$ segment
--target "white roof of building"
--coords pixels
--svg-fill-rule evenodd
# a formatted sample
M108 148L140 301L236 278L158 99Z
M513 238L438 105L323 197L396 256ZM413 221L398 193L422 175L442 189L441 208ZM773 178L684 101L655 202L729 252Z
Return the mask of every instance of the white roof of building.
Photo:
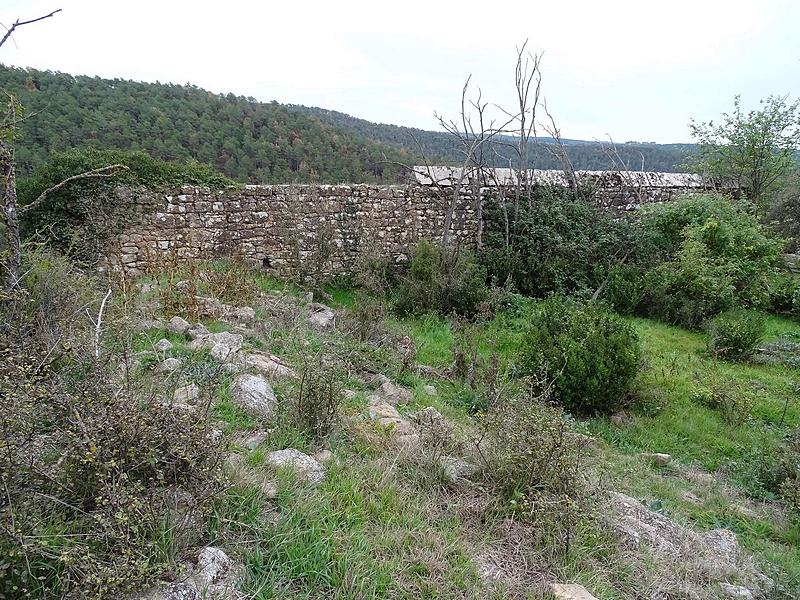
M702 188L707 186L708 182L700 175L688 173L671 173L647 171L599 171L577 170L576 175L580 180L602 184L620 184L649 187ZM417 182L422 185L439 185L448 186L456 184L461 178L462 169L458 167L440 166L413 166L414 175ZM480 171L474 168L468 168L462 183L466 184L480 172L482 183L489 186L502 185L513 185L517 183L518 170L506 168L484 168ZM548 170L534 169L528 171L532 181L540 184L569 185L563 170Z

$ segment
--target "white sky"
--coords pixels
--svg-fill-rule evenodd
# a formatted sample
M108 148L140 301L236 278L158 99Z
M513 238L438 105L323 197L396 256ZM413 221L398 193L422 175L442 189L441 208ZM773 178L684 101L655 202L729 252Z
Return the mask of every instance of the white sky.
M19 29L0 52L0 62L66 72L141 80L196 84L206 89L338 110L374 121L436 129L433 111L456 116L463 82L470 73L488 100L504 106L512 105L515 47L528 37L530 49L544 52L543 91L565 137L668 142L689 141L689 118L711 119L731 106L734 94L741 93L746 107L771 94L800 95L800 0L546 0L458 2L435 0L390 2L349 0L260 2L228 1L1 0L0 20L6 27L18 17L28 19L63 7L54 18Z

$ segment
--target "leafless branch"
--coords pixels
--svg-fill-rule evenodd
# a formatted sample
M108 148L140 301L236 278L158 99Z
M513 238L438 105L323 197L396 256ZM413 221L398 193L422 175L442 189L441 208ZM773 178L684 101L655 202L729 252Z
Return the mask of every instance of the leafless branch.
M21 21L17 19L6 32L2 39L0 39L0 48L9 39L15 30L19 27L30 24L49 18L53 16L63 9L57 9L46 15L36 18L25 21Z
M34 209L50 194L55 192L72 182L83 179L102 178L106 178L115 176L124 171L128 170L128 166L121 164L114 164L87 171L83 173L68 177L59 183L45 190L31 203L19 208L19 215L21 216Z

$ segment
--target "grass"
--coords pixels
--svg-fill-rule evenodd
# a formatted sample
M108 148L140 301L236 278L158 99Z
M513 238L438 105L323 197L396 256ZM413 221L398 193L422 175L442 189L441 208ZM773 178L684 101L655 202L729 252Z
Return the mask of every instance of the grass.
M425 489L422 473L416 482L408 468L400 468L373 441L352 433L369 424L363 417L368 380L358 380L357 373L382 372L413 389L414 399L402 412L435 406L452 422L467 423L471 399L459 383L432 380L402 371L389 350L353 340L340 330L322 334L273 328L262 341L248 339L254 346L267 348L297 367L308 354L324 348L347 355L354 372L344 384L360 393L342 406L352 423L325 441L336 457L323 484L313 490L280 473L278 498L270 504L253 487L233 486L218 504L211 535L235 545L246 563L245 592L256 598L482 598L491 595L478 578L470 536L439 490ZM776 445L785 433L800 426L797 392L800 373L782 366L726 362L707 355L705 335L645 319L630 319L641 338L645 360L625 424L601 416L579 422L580 429L598 438L605 486L617 489L657 507L676 521L702 529L726 527L736 532L743 546L756 554L771 577L790 586L800 583L800 523L787 517L770 498L752 485L752 464L759 451ZM567 557L556 570L559 579L582 582L600 599L635 595L642 567L621 561L607 532L588 522L580 530ZM412 337L417 347L416 362L440 369L450 366L459 334L448 320L429 315L388 321L389 329ZM481 358L496 353L505 367L512 370L528 313L535 304L527 302L522 308L473 325ZM272 426L267 442L246 458L249 468L270 471L263 463L264 452L291 447L310 453L320 448L282 420ZM264 426L236 406L229 396L229 375L218 385L214 413L227 435ZM721 412L698 401L699 393L717 384L749 398L748 417L732 424ZM800 324L777 317L767 318L768 338L800 336ZM354 307L358 296L347 287L328 287L329 305L345 310ZM188 361L181 337L153 330L137 342L142 350L163 336L177 344L174 353ZM660 469L639 457L640 452L667 452L674 458L672 465ZM686 473L707 470L718 477L709 485L691 480ZM276 281L258 281L260 289L291 291ZM291 389L275 386L282 406L287 409ZM437 396L425 394L424 385L435 383ZM212 331L223 330L220 324L208 323ZM201 373L203 356L196 358Z
M643 344L644 366L636 384L636 401L625 424L613 424L608 417L596 417L583 423L589 433L605 441L604 463L614 485L622 491L655 503L678 521L706 529L728 527L737 533L743 546L756 553L776 573L773 577L789 586L800 586L800 522L773 508L755 512L746 507L772 498L753 484L753 462L760 452L777 444L787 432L800 427L800 372L782 366L727 362L710 357L706 351L706 335L646 319L631 318ZM403 320L399 325L414 338L418 348L418 362L444 368L452 362L453 329L448 322L434 315ZM502 316L480 326L480 354L487 356L494 348L507 365L513 364L515 348L524 329L523 316ZM723 386L733 394L747 394L750 399L749 414L738 424L730 424L719 411L708 408L697 401L698 392L715 385ZM781 336L800 337L800 323L771 315L767 320L767 341ZM696 469L716 473L724 485L701 488L682 477L683 469ZM640 452L664 452L672 455L676 466L658 469L637 457ZM579 580L587 575L578 569L572 573ZM457 399L458 391L447 400Z

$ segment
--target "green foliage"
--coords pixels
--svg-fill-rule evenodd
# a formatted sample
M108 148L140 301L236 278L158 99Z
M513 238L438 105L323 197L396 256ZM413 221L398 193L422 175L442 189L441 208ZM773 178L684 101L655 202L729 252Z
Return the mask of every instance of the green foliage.
M591 303L582 306L558 297L552 297L542 303L532 317L529 328L521 343L519 360L522 374L541 375L554 386L554 396L568 411L579 414L603 413L613 411L623 399L640 366L641 351L638 336L631 325L602 305Z
M125 165L128 169L112 177L76 180L49 194L42 203L25 215L23 230L29 235L39 233L56 248L80 259L90 261L96 257L106 236L118 223L123 221L128 204L127 196L114 192L118 186L199 184L218 188L232 182L209 166L193 162L182 164L171 164L153 158L141 152L112 151L83 148L52 155L49 160L34 171L31 176L19 181L18 194L20 205L24 206L32 202L43 192L72 176L102 167L117 164Z
M757 344L764 339L766 331L765 317L760 312L738 309L723 312L709 323L709 337L708 348L711 353L724 358L734 360L740 360L745 359L752 355Z
M662 262L647 272L644 286L645 292L641 308L644 313L693 328L700 328L706 320L723 311L736 307L767 308L770 302L770 283L779 272L783 242L771 236L752 214L724 197L712 195L698 195L648 209L643 218L643 228Z
M2 67L0 71L0 88L15 93L31 114L44 113L20 123L22 136L16 152L20 176L25 176L44 163L51 152L62 152L85 144L98 148L126 151L142 151L161 160L172 162L199 161L240 182L281 183L320 181L330 183L394 180L400 170L382 161L413 163L410 153L331 126L274 102L264 103L232 94L218 95L191 85L159 84L70 75L56 72Z
M339 408L342 398L342 392L339 381L343 378L340 366L331 363L331 358L320 353L318 356L312 357L304 364L294 399L294 421L297 428L316 442L322 441L331 433L339 415Z
M800 248L800 170L796 170L780 180L776 185L777 191L769 196L764 217L764 221L779 235L787 238L789 242L787 250L796 254Z
M475 316L489 297L489 289L486 283L486 271L469 252L452 247L444 248L439 244L423 240L414 249L406 274L402 276L394 294L395 309L402 315L436 312L443 314L455 314L467 317Z
M211 422L201 414L175 410L140 382L120 382L120 362L123 358L102 343L95 353L94 327L84 313L96 314L104 290L64 259L42 250L22 256L25 276L18 286L0 298L0 483L5 499L0 505L0 598L67 597L96 598L122 597L168 572L205 518L218 487L219 448L213 441ZM106 306L103 337L114 337L113 307Z
M761 109L743 112L739 96L735 96L733 112L723 114L720 122L700 123L693 121L690 127L700 149L694 167L700 173L728 181L746 190L750 198L759 204L766 194L773 190L781 177L796 165L796 153L800 140L800 100L789 101L788 97L770 96L765 100L760 101Z
M518 291L529 296L541 297L551 293L571 293L591 291L600 286L609 266L624 254L623 225L614 222L610 214L597 207L588 197L576 198L569 189L551 186L536 186L530 202L523 200L516 209L512 200L507 199L505 205L499 200L487 202L484 212L486 227L483 247L480 257L490 276L501 282L510 278ZM506 215L508 219L508 237L506 237Z

